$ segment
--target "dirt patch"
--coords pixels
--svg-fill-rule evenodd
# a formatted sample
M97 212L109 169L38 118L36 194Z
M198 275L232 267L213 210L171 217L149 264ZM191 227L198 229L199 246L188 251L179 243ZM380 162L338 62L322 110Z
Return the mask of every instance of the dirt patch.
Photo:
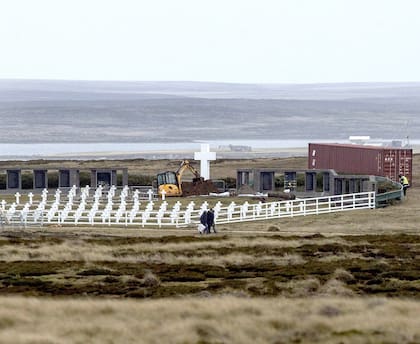
M214 185L212 181L208 180L204 181L200 180L199 181L187 182L182 182L182 188L183 196L200 195L208 195L213 192L217 193L218 191L217 187Z

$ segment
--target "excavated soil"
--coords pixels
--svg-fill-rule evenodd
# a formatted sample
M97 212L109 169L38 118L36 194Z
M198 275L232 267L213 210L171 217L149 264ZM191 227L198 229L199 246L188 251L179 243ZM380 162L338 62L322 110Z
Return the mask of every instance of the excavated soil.
M211 180L205 180L207 181L187 182L183 182L182 184L182 188L183 196L200 195L207 195L214 192L217 193L218 191L217 187L215 186Z

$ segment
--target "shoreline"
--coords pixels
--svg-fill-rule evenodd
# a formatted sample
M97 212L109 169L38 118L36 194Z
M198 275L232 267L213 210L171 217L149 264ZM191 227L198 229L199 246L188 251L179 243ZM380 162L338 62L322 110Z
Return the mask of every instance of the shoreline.
M199 151L196 149L193 150L167 150L145 151L114 151L92 152L79 152L59 154L37 155L0 155L0 161L15 160L91 160L138 159L148 159L152 160L165 159L194 159L194 152ZM216 149L211 151L215 152L218 159L239 159L262 158L276 158L298 156L307 156L307 147L296 147L294 148L278 148L256 149L249 152L240 152L221 150Z
M88 151L77 151L85 146L81 144L70 145L63 151L59 151L48 153L48 149L40 150L35 153L38 144L29 145L24 148L30 148L29 152L25 150L12 149L9 154L1 154L8 151L7 147L2 147L0 155L0 161L17 160L27 161L30 160L105 160L128 159L147 159L151 160L164 159L193 159L195 152L199 151L200 146L200 142L190 143L188 147L176 146L169 144L171 147L158 148L148 147L145 149L139 149L139 147L130 147L132 144L121 144L115 148L113 144L106 144L106 149L100 150L95 150L94 147L87 147ZM295 157L307 156L308 152L308 146L301 145L292 147L288 146L278 147L272 145L267 147L242 146L251 150L241 150L240 146L237 150L227 148L221 145L217 146L211 144L210 151L215 152L218 159L241 159L264 158L274 158ZM420 154L420 144L412 144L413 154ZM76 145L77 149L70 151ZM271 141L268 140L263 142L269 143ZM98 149L103 148L99 145Z

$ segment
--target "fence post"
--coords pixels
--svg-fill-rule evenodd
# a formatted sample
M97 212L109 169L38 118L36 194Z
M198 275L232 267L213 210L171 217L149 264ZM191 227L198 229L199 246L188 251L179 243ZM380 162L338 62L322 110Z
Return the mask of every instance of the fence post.
M372 191L368 193L368 204L369 208L374 209L375 207L375 193L376 192Z

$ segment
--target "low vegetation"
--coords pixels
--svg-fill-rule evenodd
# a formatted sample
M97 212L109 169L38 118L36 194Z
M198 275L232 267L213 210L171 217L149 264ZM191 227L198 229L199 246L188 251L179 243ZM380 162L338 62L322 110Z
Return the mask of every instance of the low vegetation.
M5 344L36 343L219 343L391 343L418 343L420 339L420 328L418 324L418 315L420 311L420 304L401 300L378 298L343 298L339 297L327 298L323 297L291 299L281 298L246 298L238 296L223 296L215 298L209 298L203 293L200 298L188 299L166 299L142 301L83 299L56 299L11 297L0 299L0 341Z
M320 234L301 236L274 235L262 237L254 235L235 236L219 235L201 237L197 235L172 235L156 237L111 237L59 238L33 234L30 238L26 235L1 240L0 263L0 294L15 293L40 296L70 295L75 296L104 296L141 298L148 297L195 296L204 292L211 295L239 294L249 296L285 296L289 297L315 295L367 295L420 298L420 236L400 234L391 235L325 236Z
M107 342L146 343L240 343L261 342L286 343L419 343L420 337L417 314L420 310L420 239L418 230L420 193L414 182L406 201L388 208L218 226L218 234L199 235L194 228L174 229L138 229L86 227L3 228L0 237L0 343L102 343Z

